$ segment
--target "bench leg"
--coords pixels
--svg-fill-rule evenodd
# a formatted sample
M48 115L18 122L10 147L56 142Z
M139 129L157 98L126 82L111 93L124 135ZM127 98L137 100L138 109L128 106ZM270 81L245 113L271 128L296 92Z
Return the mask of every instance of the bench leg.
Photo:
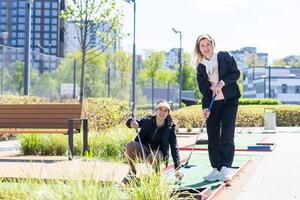
M88 119L84 119L82 120L83 122L83 155L85 155L88 150Z
M73 121L74 120L70 119L68 121L68 144L69 142L68 156L69 160L72 160L73 156L73 147L74 149L73 140Z

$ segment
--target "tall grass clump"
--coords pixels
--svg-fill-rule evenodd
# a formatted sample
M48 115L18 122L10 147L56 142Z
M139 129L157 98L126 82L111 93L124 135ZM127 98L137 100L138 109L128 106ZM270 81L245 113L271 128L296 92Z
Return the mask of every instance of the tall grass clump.
M24 155L45 155L56 156L65 155L67 151L67 136L59 135L50 135L34 134L30 134L28 135L18 135L18 139L20 140L21 150L22 151Z
M128 199L141 200L160 200L179 199L175 196L171 197L171 195L173 190L173 186L174 185L170 184L170 181L160 175L154 173L150 176L142 176L140 180L140 181L137 182L133 181L128 187L124 187L124 191L125 190L128 197Z
M0 193L0 199L14 199L18 200L20 199L25 200L29 199L42 200L88 200L92 199L103 200L112 200L123 199L124 195L120 191L116 189L112 183L106 183L91 181L78 181L72 180L63 182L54 180L50 181L36 180L27 179L23 180L14 180L10 182L1 182Z
M104 160L123 161L125 160L125 157L124 152L126 144L130 141L134 139L135 135L134 129L130 129L124 126L118 126L99 134L100 133L92 135L89 139L90 155L90 156Z

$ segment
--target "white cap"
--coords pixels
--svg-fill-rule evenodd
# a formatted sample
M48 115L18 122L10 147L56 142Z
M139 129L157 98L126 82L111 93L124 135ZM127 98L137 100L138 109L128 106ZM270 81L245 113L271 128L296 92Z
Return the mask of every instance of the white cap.
M197 40L198 41L199 41L205 38L209 40L209 41L213 41L212 40L211 36L207 34L202 34L204 35L200 35Z
M165 107L168 108L168 109L170 113L170 106L167 101L159 101L156 106L155 109L156 110L161 107Z

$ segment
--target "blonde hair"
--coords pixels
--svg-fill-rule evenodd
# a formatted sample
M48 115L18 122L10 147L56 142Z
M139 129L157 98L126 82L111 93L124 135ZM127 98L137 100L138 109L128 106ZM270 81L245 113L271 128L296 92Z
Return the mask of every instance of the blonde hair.
M211 43L214 49L215 47L215 42L213 38L208 34L203 34L199 36L198 36L195 44L194 51L194 61L197 66L204 58L204 56L201 52L199 48L199 44L201 40L206 39L208 39Z

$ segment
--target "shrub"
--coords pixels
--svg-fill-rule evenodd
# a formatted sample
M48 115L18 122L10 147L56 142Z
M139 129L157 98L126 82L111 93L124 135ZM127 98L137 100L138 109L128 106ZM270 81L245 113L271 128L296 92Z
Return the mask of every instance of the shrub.
M128 103L128 101L121 101L116 99L100 98L88 98L84 100L83 113L83 114L89 121L89 128L90 130L101 131L115 126L123 122L124 118L125 115L130 113Z
M276 99L268 98L240 98L239 101L239 105L276 105L280 104L280 101Z

